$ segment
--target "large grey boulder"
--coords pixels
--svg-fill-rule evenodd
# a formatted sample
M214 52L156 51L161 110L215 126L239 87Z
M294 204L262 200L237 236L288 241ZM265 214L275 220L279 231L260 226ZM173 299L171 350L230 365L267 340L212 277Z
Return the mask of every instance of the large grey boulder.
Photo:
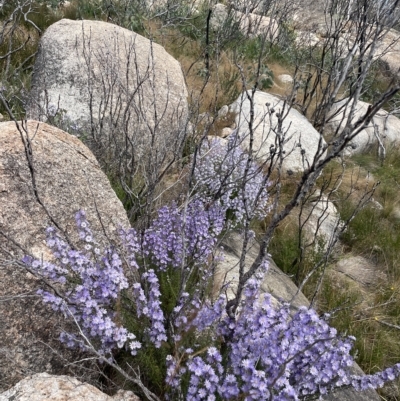
M101 21L76 21L62 19L49 27L42 36L32 78L32 89L27 111L29 117L42 121L46 121L81 137L95 153L98 158L107 162L117 164L116 159L126 159L133 160L136 166L146 162L151 158L152 164L157 165L170 160L181 145L184 137L188 115L187 90L180 64L159 45L133 32L115 25Z
M118 239L116 230L120 224L130 226L125 211L112 189L109 182L92 153L80 140L54 127L35 121L19 122L20 131L14 122L0 122L0 321L0 391L8 388L27 375L46 371L58 374L83 374L76 365L70 364L81 358L80 353L63 347L59 341L59 330L65 323L64 318L45 305L36 293L43 283L17 263L27 253L48 260L52 257L45 243L45 228L55 224L68 235L72 244L78 241L74 216L78 210L84 209L96 239L101 246Z
M363 152L372 145L380 144L384 147L390 144L396 144L400 143L400 119L382 109L375 114L370 123L349 143L344 154L349 155ZM337 136L341 134L345 126L350 114L353 102L347 98L333 105L329 113L328 118L327 130ZM358 101L355 107L352 123L354 123L365 115L371 105L369 103Z
M362 392L358 392L352 388L341 388L343 389L338 389L328 395L323 396L321 399L327 401L381 401L381 397L377 393L376 391L372 390L367 390ZM362 370L355 364L353 368L354 373L359 375L363 374Z
M253 141L252 150L255 157L261 162L267 162L271 160L278 166L280 154L283 158L282 166L284 170L294 172L301 172L309 168L317 154L322 155L323 149L326 144L322 137L305 117L287 104L283 110L284 101L276 96L260 91L256 91L251 102L247 95L251 95L251 90L239 96L237 100L230 106L230 111L237 114L236 120L237 130L245 148L249 148L252 136ZM253 112L254 114L251 130L249 126Z
M120 390L115 396L109 396L93 386L89 384L83 383L75 378L63 375L59 376L50 375L46 373L41 373L27 377L19 382L13 387L7 391L0 393L0 401L92 401L140 401L138 397L134 395L131 391L124 391Z

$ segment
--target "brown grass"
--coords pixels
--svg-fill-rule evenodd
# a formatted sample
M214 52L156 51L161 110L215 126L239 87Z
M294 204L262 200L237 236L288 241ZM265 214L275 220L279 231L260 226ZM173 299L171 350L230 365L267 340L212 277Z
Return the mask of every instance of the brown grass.
M196 41L184 36L176 29L168 28L161 29L160 23L153 21L146 26L150 34L156 42L164 46L167 51L180 62L186 81L189 93L189 100L192 107L196 108L199 114L205 112L215 112L224 105L233 102L241 91L241 83L237 68L232 62L229 56L226 52L221 52L217 62L211 56L209 77L205 68L205 61L204 48Z

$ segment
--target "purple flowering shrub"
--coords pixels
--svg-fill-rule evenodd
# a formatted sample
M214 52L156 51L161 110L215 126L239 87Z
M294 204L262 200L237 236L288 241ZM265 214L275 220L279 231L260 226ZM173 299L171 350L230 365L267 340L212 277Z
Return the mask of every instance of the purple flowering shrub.
M196 287L197 294L204 289L210 279L211 273L207 262L214 250L218 236L223 228L224 222L223 212L217 207L206 207L198 200L193 200L182 213L176 205L160 209L158 217L144 233L140 239L134 229L120 231L122 246L119 254L111 247L101 251L95 241L83 211L76 213L76 221L83 251L73 249L56 232L54 228L47 228L47 244L52 252L55 260L50 263L27 256L22 261L39 275L62 287L62 293L40 290L44 301L76 322L82 330L83 338L70 333L62 333L60 339L69 346L90 349L92 345L86 343L83 339L88 338L95 342L96 349L107 357L112 357L114 351L123 348L128 349L132 355L136 355L143 342L158 348L167 340L165 324L165 312L175 315L176 322L184 323L186 319L182 312L188 310L184 304L188 293L182 289ZM116 304L123 305L121 300L127 303L129 310L133 308L137 324L142 330L136 334L115 322L121 320L123 311L116 311ZM122 256L131 279L130 285L122 269ZM160 278L165 283L163 292L160 291ZM164 311L161 306L163 297Z
M76 219L82 246L80 251L73 249L51 227L47 231L47 243L55 258L54 262L46 262L24 257L25 264L40 275L53 283L55 291L40 291L44 301L79 325L82 334L62 333L60 339L69 346L95 351L109 360L114 360L117 351L132 355L140 365L144 360L141 356L152 353L151 363L162 368L161 378L165 384L156 388L164 399L206 400L295 400L326 393L337 387L352 386L358 390L381 387L385 381L399 377L400 364L375 375L363 376L352 375L349 370L353 362L350 352L354 338L342 338L326 321L327 316L320 318L314 310L303 307L294 312L288 303L274 304L269 294L260 295L260 288L267 266L261 266L258 273L247 282L242 302L234 317L226 313L226 297L222 294L215 299L211 296L209 268L218 237L223 227L222 211L207 207L197 198L183 210L174 205L161 209L158 217L140 238L134 229L120 231L123 247L118 251L112 247L100 250L92 234L84 213L78 211ZM152 378L145 378L145 382L151 386Z

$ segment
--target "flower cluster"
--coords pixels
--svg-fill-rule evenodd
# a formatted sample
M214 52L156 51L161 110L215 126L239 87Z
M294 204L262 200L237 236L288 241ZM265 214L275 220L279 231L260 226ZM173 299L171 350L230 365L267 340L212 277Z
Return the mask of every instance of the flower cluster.
M84 335L99 342L98 351L103 354L109 356L115 347L121 348L125 345L129 346L131 354L135 354L141 345L136 339L135 335L123 327L119 327L115 322L117 313L112 308L122 289L128 288L128 283L122 269L122 261L114 248L107 248L102 255L94 240L83 210L75 214L80 238L84 244L84 251L78 251L71 248L56 232L54 228L47 228L47 243L55 258L55 263L43 262L27 256L23 259L24 263L41 276L51 280L65 285L64 297L55 295L51 292L42 290L39 291L45 302L51 304L53 309L63 312L65 316L71 317L79 324ZM68 333L62 333L61 340L72 347L76 345L87 349L89 345L76 336Z
M298 400L305 397L327 393L337 387L350 385L359 390L381 387L386 380L392 380L400 375L400 364L375 375L362 376L352 375L349 369L353 362L350 352L354 338L341 338L334 329L329 326L324 318L320 318L314 310L303 307L293 314L290 305L284 303L274 307L269 295L260 296L259 288L261 277L255 277L248 281L245 292L245 299L235 320L227 316L225 310L221 305L221 298L217 300L214 307L207 305L201 309L193 323L201 331L206 328L220 334L227 358L225 364L221 364L222 359L220 351L212 345L206 350L189 350L197 356L186 358L186 363L179 366L178 361L185 360L184 355L177 357L169 356L167 382L172 388L179 386L186 375L189 385L185 399L193 401L222 399L233 400L239 396L248 401L272 400L277 401Z
M189 261L197 265L203 265L214 250L218 235L220 234L224 226L224 213L218 205L211 205L207 207L199 198L188 204L186 209L180 210L175 204L169 207L165 206L159 210L158 217L153 223L150 228L146 230L143 243L144 254L150 256L153 262L161 270L166 270L167 266L177 268L186 268Z
M214 347L211 347L207 350L207 354L204 361L201 357L195 357L188 362L188 370L190 377L189 386L186 399L189 401L195 401L203 399L213 401L215 400L219 385L219 376L224 372L221 364L222 358L218 350Z
M221 295L216 302L211 302L210 300L206 300L201 306L198 300L192 300L193 309L197 311L196 316L187 327L187 330L193 327L199 332L201 332L213 326L217 321L221 319L226 305L226 301L225 296Z
M140 269L136 258L139 253L140 255L140 245L138 237L135 229L131 228L126 230L120 227L119 231L119 235L121 239L122 245L122 250L124 250L125 257L127 261L131 271L136 272Z
M400 376L400 363L398 363L393 366L382 371L372 375L358 376L352 376L349 381L348 384L352 386L356 391L364 391L362 390L381 388L385 382L392 381Z
M257 400L268 399L270 394L276 394L276 400L292 399L295 395L302 396L323 393L334 387L341 386L349 374L348 369L352 364L352 359L349 354L352 345L351 339L341 340L334 329L330 328L324 321L318 317L315 311L302 308L291 318L290 311L290 306L285 304L276 309L271 304L270 296L265 296L260 305L247 302L235 323L229 322L233 340L230 345L230 363L232 372L237 378L241 378L241 392L248 394L248 400Z
M151 320L150 327L147 331L150 337L150 340L158 349L161 345L162 341L167 341L166 331L164 327L164 315L160 305L161 305L159 298L161 294L159 290L159 282L154 270L151 269L147 272L143 273L142 279L149 284L148 298L143 290L140 283L135 283L133 286L133 292L135 297L136 303L137 316L140 317L142 314Z
M194 174L196 191L200 197L211 202L216 202L227 212L231 213L236 224L240 224L244 219L263 218L268 211L267 203L268 199L267 188L268 184L260 167L253 161L249 160L249 156L240 148L240 140L237 135L231 135L226 145L220 138L203 142L200 148L197 162L196 162Z
M142 345L136 339L135 335L126 329L115 324L116 316L115 305L121 291L129 289L128 282L123 272L121 258L114 248L100 250L94 239L84 212L80 211L76 215L79 237L82 242L82 252L74 249L56 233L54 228L47 228L47 243L55 258L55 263L36 260L30 257L24 257L25 264L42 276L54 282L64 285L64 298L47 291L40 291L44 301L52 305L53 309L62 311L66 316L71 317L78 323L87 338L100 340L99 352L109 355L115 347L129 346L133 355ZM134 229L119 230L124 252L124 259L129 267L132 279L130 295L135 304L136 317L144 323L140 338L145 338L157 348L167 339L164 314L160 299L161 295L159 281L156 271L140 265L140 261L150 259L159 272L165 271L167 267L179 268L183 266L190 270L195 265L204 265L207 259L214 250L218 235L223 229L224 217L218 206L207 207L199 200L195 200L180 211L176 205L161 209L158 217L144 233L141 241ZM189 294L183 291L174 309L174 325L185 325L187 308L184 304ZM71 346L87 346L74 335L63 332L61 340Z

